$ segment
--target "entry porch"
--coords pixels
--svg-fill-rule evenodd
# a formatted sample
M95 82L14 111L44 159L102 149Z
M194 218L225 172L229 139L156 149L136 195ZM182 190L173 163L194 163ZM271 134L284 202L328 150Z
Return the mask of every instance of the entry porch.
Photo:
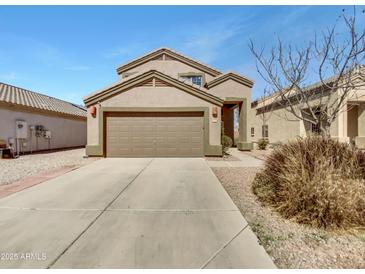
M252 142L250 142L248 134L248 107L247 98L226 98L223 106L221 109L221 113L222 125L224 134L232 138L233 142L233 146L238 148L240 150L249 150L253 149Z

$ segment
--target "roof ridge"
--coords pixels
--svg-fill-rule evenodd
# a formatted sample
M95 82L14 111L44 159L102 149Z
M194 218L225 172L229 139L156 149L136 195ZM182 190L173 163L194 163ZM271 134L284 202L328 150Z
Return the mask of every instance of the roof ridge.
M193 59L193 58L186 55L180 52L170 48L169 48L166 47L161 49L165 49L175 53L184 57L200 64L207 67L212 69L222 74L222 71L219 70L212 66L197 60Z
M233 70L228 70L230 71L227 71L223 73L222 74L217 76L210 81L211 82L218 78L224 77L224 76L229 74L233 74L240 77L245 78L245 79L254 83L254 80L251 79L244 75L237 72Z
M204 63L175 50L167 47L161 47L154 50L150 51L149 51L146 53L130 60L118 66L117 69L118 75L120 69L127 66L132 63L137 62L139 60L144 58L155 53L157 53L160 51L170 51L170 52L180 56L183 58L187 59L200 65L201 66L205 67L209 70L216 72L217 74L221 74L223 73L219 70L210 65Z
M220 84L221 83L226 81L225 77L230 77L234 80L249 87L251 89L255 82L245 76L239 74L233 71L229 71L227 72L226 72L217 76L210 81L206 83L208 89L210 89L210 88Z

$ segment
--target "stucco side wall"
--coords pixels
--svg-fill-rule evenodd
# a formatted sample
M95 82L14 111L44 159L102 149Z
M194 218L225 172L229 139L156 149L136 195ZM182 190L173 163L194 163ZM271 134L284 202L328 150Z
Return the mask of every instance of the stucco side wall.
M97 113L95 117L92 116L88 110L87 117L87 144L90 145L98 145L99 143L99 127L98 122L100 111L100 106L101 105L97 104L95 106L97 110Z
M40 114L35 112L28 112L2 107L0 107L0 139L5 139L8 143L8 139L16 137L15 120L22 120L27 122L28 132L27 146L24 147L24 151L54 149L69 147L84 146L86 145L86 121L70 119L51 115ZM36 138L33 131L32 137L29 128L32 125L43 125L46 129L51 131L52 138L50 140L50 144L47 139L40 137Z
M352 110L346 107L338 113L336 118L332 123L330 129L331 137L342 142L350 142L350 137L354 138L357 133L358 128L357 127L362 125L356 118L356 109ZM295 132L295 126L291 125L296 122L293 122L280 119L274 114L279 110L275 110L271 116L268 112L266 115L271 117L267 123L269 126L269 138L270 142L275 142L279 137L273 137L282 135L282 141L284 142L293 137L293 132ZM365 87L352 90L346 99L350 105L353 104L361 104L365 102ZM258 107L251 109L251 115L254 125L259 125L255 131L255 137L252 137L253 141L257 141L261 136L261 131L262 121L256 114L256 109L259 107L263 107L263 103L261 101L258 106ZM301 120L300 125L300 136L306 136L306 130L309 130L308 126L304 126L304 124ZM331 102L327 105L330 105L336 101L341 91L338 91L338 93L331 96ZM319 98L310 102L311 105L315 105L320 103ZM293 115L283 109L281 111L282 114L286 113L289 116ZM328 98L323 97L321 102L326 103ZM280 134L276 133L280 130ZM352 124L349 124L349 120ZM358 133L360 137L362 135ZM270 137L270 132L272 137Z
M248 100L248 106L252 105L251 104L251 88L250 88L235 81L231 79L228 80L217 85L209 89L209 93L210 93L222 99L229 98L247 98Z
M292 139L294 139L300 136L303 136L303 123L292 114L288 112L284 109L279 109L274 111L271 113L266 113L268 129L269 139L270 143L286 142ZM262 115L256 115L256 109L253 109L252 114L252 123L250 124L249 133L251 132L251 127L254 127L255 135L254 137L251 137L252 142L256 142L263 137L262 134L262 126L263 124Z
M97 108L105 107L152 108L169 108L174 107L174 108L205 107L209 108L209 145L221 145L220 134L221 121L220 114L220 108L218 107L218 118L212 118L211 111L214 105L206 101L173 87L135 87L133 89L123 92L104 101L97 105ZM99 118L97 115L94 119L90 114L88 117L88 145L99 145L99 139L99 128ZM98 116L101 111L97 111Z
M266 123L269 127L269 140L271 143L280 142L286 142L300 136L307 136L311 129L310 123L303 122L286 109L282 108L280 109L276 109L271 112L265 113L266 117L269 117ZM347 132L347 111L341 111L332 123L330 129L331 137L339 140L340 141L348 141ZM252 138L255 142L262 137L261 126L262 128L262 114L258 115L256 113L257 106L256 108L252 109L252 115L255 126L255 137ZM320 99L310 101L311 107L320 104ZM329 105L337 99L337 95L336 94L331 97ZM327 102L327 97L322 98L322 102ZM263 105L259 105L259 107L263 107ZM256 127L258 131L256 133Z
M153 69L161 72L165 74L170 75L174 77L178 77L179 74L183 73L187 73L191 72L196 73L203 73L205 78L206 83L207 82L211 81L214 77L200 70L179 61L173 60L153 60L148 62L147 62L125 72L122 74L126 73L141 72L148 71ZM122 77L122 75L119 76Z

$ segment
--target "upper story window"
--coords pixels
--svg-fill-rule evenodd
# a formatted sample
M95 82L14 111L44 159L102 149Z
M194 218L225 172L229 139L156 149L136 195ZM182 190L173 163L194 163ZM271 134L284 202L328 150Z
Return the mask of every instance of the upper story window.
M193 84L200 86L202 86L202 76L191 76L191 80Z
M180 78L189 82L196 85L201 86L203 85L203 76L201 75L193 75L183 74L185 75L180 75Z

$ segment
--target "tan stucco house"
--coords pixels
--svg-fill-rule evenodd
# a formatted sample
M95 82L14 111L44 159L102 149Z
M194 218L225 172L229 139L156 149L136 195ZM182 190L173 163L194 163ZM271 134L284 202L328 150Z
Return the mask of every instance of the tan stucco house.
M270 96L251 102L250 129L251 141L255 143L262 138L267 138L271 144L284 143L298 137L305 137L316 133L317 129L309 123L295 117L283 103L278 93L275 93ZM351 91L345 99L344 106L330 127L330 133L331 137L340 141L354 144L358 149L365 149L365 87L358 87ZM307 92L314 92L320 89L325 89L324 83L319 82L312 85L307 88ZM319 106L321 101L327 101L325 91L323 97L311 101L310 104L314 106ZM342 90L338 90L336 94L332 94L330 98L330 102L337 101ZM332 78L328 78L327 84L330 84ZM363 79L354 79L354 81L363 81Z
M251 102L251 89L254 82L234 72L223 73L215 69L167 48L160 48L117 68L119 79L117 83L89 95L83 99L88 108L87 121L87 139L86 154L90 156L122 157L187 156L222 155L221 138L221 127L223 123L225 133L234 139L234 112L239 112L239 131L236 143L237 147L242 150L248 150L252 147L248 130L248 119Z
M15 153L29 153L39 151L79 147L85 146L86 142L86 109L80 106L58 99L22 88L17 87L4 83L0 83L0 137L1 143L7 147L12 147Z

